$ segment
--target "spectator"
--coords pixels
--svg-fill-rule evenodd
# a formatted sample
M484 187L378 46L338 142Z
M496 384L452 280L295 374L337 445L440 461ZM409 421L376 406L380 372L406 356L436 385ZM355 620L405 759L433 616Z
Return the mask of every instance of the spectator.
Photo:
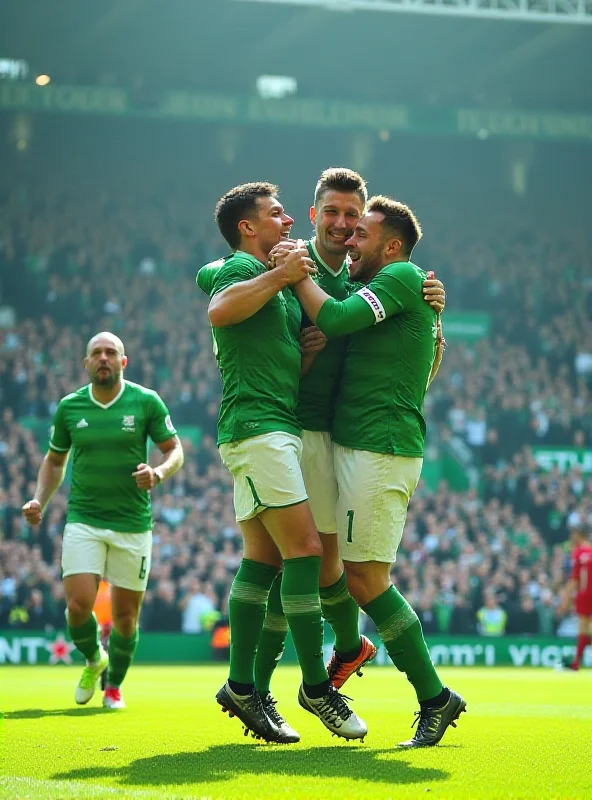
M506 626L507 616L506 612L499 604L494 594L486 594L484 606L477 612L478 630L481 635L491 637L504 635Z

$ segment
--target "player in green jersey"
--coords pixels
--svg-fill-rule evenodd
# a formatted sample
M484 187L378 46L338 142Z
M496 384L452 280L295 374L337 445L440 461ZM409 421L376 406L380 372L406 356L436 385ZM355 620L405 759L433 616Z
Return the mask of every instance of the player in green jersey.
M356 601L373 620L395 666L406 674L416 691L420 707L417 733L402 745L411 747L435 745L466 707L463 698L443 686L432 664L418 617L390 581L390 570L402 535L408 503L420 478L426 425L421 411L427 387L433 378L439 344L436 313L422 298L422 285L427 275L409 260L422 231L412 212L405 206L384 196L370 199L366 211L348 242L351 279L365 285L345 301L336 301L308 278L294 288L309 318L329 337L350 335L332 433L335 447L335 466L339 491L337 522L340 552L344 561L349 589ZM280 266L284 256L277 256Z
M23 515L30 524L38 525L51 498L63 481L69 454L73 453L72 476L62 550L62 570L67 607L67 625L73 642L86 658L87 665L76 688L75 699L78 704L88 703L104 670L108 668L103 706L113 709L125 708L120 689L138 643L137 621L149 574L151 558L152 524L150 490L177 471L183 464L183 450L165 404L154 391L124 380L123 375L127 360L121 340L111 333L103 332L93 337L88 344L84 363L91 383L62 399L56 412L48 451L39 472L34 498L23 506ZM101 576L112 585L113 625L109 641L109 657L100 645L99 632L93 609ZM154 470L147 462L147 443L149 437L164 455L160 463Z
M338 545L336 511L338 491L334 465L331 431L340 375L347 345L346 337L326 339L315 326L304 328L303 341L317 342L320 335L327 345L314 356L314 360L303 358L310 369L300 379L299 401L296 412L303 430L301 436L303 444L301 466L311 509L323 546L320 579L321 611L335 633L335 644L328 669L333 685L338 689L377 653L374 644L359 632L359 607L348 591ZM364 180L358 173L346 168L330 168L323 171L317 183L310 218L316 233L306 245L310 256L318 271L314 281L333 299L344 300L353 290L345 259L347 250L345 243L352 235L356 224L363 215L367 194ZM255 664L255 681L257 689L265 696L269 691L271 678L283 651L287 628L281 605L281 574L273 584L268 601L268 608ZM443 310L444 292L440 281L428 280L424 282L424 297L439 311ZM277 247L281 250L296 244L283 242Z
M234 253L219 265L209 265L197 275L198 285L210 294L209 318L213 328L215 352L223 379L223 393L218 425L218 442L222 460L233 476L235 513L244 540L244 556L232 586L229 603L231 635L230 676L217 695L218 704L238 717L256 735L271 741L298 741L299 735L278 715L271 695L261 698L254 685L254 664L271 586L282 565L281 600L302 670L303 679L298 702L317 716L330 731L346 738L362 738L368 730L331 684L322 659L323 632L319 594L319 578L322 547L312 518L299 462L302 446L296 408L301 362L299 337L302 311L290 287L316 270L304 247L292 249L279 269L267 271L269 253L288 233L293 222L277 199L278 188L268 183L252 183L236 187L223 196L216 206L216 223Z

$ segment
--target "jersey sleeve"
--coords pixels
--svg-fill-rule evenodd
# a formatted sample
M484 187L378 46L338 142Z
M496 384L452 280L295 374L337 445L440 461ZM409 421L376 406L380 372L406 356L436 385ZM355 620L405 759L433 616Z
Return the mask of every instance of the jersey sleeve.
M261 273L254 262L249 260L241 260L233 257L232 261L217 271L211 282L209 293L211 297L232 285L258 277Z
M411 264L406 262L389 266L382 270L369 284L358 289L350 297L343 301L327 300L320 309L316 323L320 330L328 336L338 336L350 334L377 324L395 315L417 307L418 295L421 280L418 270Z
M165 441L173 437L177 432L173 424L167 407L158 394L154 393L151 396L151 406L149 415L148 430L149 435L153 442L157 444Z
M72 443L70 434L68 430L65 418L65 409L63 401L59 404L55 413L50 433L49 447L52 451L60 453L66 453L71 449Z
M212 289L217 275L224 264L224 259L220 259L220 260L210 263L202 267L198 272L196 276L196 283L201 290L208 295L211 295Z
M572 564L571 579L579 583L580 577L580 570L579 551L575 549L572 554Z

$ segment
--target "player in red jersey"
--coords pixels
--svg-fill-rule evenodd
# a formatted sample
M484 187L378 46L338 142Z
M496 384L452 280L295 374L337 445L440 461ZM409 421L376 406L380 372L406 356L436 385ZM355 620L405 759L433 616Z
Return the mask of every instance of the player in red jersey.
M576 652L574 660L564 666L575 671L579 669L583 654L587 645L592 644L592 542L583 527L578 527L573 529L569 540L573 546L572 559L572 572L565 591L564 599L560 610L566 612L573 603L578 619L578 635Z

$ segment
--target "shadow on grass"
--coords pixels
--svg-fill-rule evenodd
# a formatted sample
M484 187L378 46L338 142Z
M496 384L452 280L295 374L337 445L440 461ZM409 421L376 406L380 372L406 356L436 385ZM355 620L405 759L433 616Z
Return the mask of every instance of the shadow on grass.
M54 717L71 716L75 717L88 716L99 714L105 714L108 710L101 707L83 708L71 708L62 709L24 709L11 712L3 712L4 719L18 720L25 719L38 719L46 717Z
M324 778L344 778L377 783L400 784L414 784L446 780L450 774L440 769L416 767L407 761L402 751L369 749L362 746L344 746L295 749L279 746L252 745L244 743L213 746L203 751L160 755L135 760L127 766L82 768L54 774L52 779L69 780L100 780L104 778L117 778L119 785L145 786L194 784L230 780L268 773L277 775Z

